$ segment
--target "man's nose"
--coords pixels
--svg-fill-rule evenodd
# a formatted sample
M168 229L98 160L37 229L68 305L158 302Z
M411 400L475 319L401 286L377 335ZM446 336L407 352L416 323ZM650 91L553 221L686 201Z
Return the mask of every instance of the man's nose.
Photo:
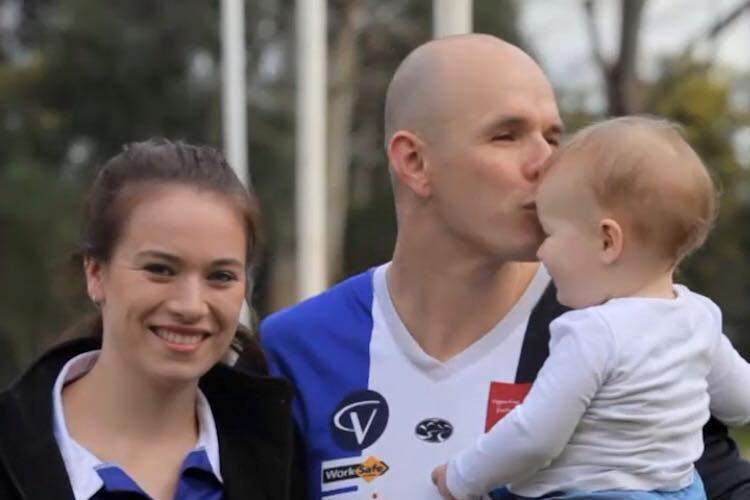
M543 136L539 135L532 138L528 147L527 155L522 170L523 175L528 181L536 183L541 175L542 167L553 151L552 147L549 143Z
M188 323L194 322L202 318L208 311L208 306L204 296L202 281L199 277L185 276L176 283L172 290L172 295L167 302L167 307L170 313L177 317L181 321Z

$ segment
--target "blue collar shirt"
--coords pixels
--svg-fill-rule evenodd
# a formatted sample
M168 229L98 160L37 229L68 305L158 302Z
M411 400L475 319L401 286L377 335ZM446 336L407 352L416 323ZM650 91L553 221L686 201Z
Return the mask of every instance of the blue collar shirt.
M65 421L62 402L62 391L64 386L87 373L94 365L99 355L99 351L92 351L78 355L66 363L57 378L52 391L53 405L53 431L69 477L75 500L104 500L125 492L131 493L147 499L151 498L117 464L104 462L70 436ZM220 470L218 438L214 418L205 395L199 389L196 410L199 427L199 436L195 447L187 455L180 469L180 474L174 500L219 500L223 498L223 481Z

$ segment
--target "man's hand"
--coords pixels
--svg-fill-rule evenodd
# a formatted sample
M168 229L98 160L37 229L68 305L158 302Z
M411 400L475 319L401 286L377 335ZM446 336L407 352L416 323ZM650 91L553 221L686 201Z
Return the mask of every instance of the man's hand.
M435 468L432 472L431 476L433 484L438 488L440 494L444 500L456 500L450 492L447 486L446 472L447 470L447 464L444 464Z

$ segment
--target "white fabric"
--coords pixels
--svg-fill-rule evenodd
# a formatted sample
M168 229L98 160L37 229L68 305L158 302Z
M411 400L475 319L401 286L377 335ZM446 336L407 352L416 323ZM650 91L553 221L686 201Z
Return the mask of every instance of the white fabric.
M100 351L97 350L81 354L69 360L64 366L57 378L52 390L53 406L53 431L69 477L75 500L89 500L104 484L95 470L102 466L113 465L102 461L70 436L65 421L62 402L62 391L64 386L82 376L94 366ZM199 436L194 450L205 449L214 474L219 481L224 482L220 473L219 447L215 422L209 404L203 393L199 389L198 393L196 410L199 428Z
M541 267L524 293L508 314L480 339L465 350L444 363L426 354L408 331L393 305L386 283L387 264L376 269L374 277L373 327L369 350L369 373L368 388L382 394L388 402L390 413L386 430L376 442L362 451L361 457L375 457L386 462L390 468L387 473L371 482L357 481L358 490L324 497L333 500L357 500L368 498L436 500L441 497L429 478L432 468L444 463L483 432L489 404L489 387L494 382L514 383L522 345L530 313L539 300L550 281L548 273ZM446 441L438 443L419 440L415 434L417 423L431 417L443 419L452 425L453 433ZM362 458L348 461L356 465ZM324 463L324 469L332 464Z
M449 463L447 478L449 488L459 500L477 498L494 487L507 484L515 494L534 497L553 491L593 491L613 489L676 490L691 484L694 463L703 451L702 430L711 413L728 424L742 424L750 421L750 365L741 358L721 331L721 314L718 307L708 299L677 284L675 299L641 298L616 298L602 305L566 313L551 323L550 354L526 399L494 427Z
M530 315L551 282L548 273L541 267L513 308L475 343L444 363L430 356L416 342L400 318L388 291L386 276L389 263L342 282L322 294L265 319L261 325L261 341L268 354L273 373L287 377L297 386L293 413L307 451L308 498L331 500L439 500L441 496L429 477L434 467L443 464L483 433L488 422L493 422L527 392L530 384L515 384L519 367L532 372L537 361L524 357L522 348Z

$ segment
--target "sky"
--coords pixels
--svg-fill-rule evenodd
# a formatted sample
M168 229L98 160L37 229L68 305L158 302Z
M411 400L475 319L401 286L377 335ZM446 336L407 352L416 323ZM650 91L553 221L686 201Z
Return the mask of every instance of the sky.
M587 88L599 91L599 71L594 64L581 0L523 0L521 4L521 30L557 88ZM639 75L646 78L655 75L659 56L680 52L688 41L705 32L712 23L744 0L648 0L645 4L639 50ZM746 12L722 33L715 44L699 46L699 54L715 58L719 63L750 74L750 13ZM597 0L597 21L605 55L611 58L616 52L619 34L619 0ZM602 97L595 92L588 104L595 108L603 102Z
M558 96L563 98L566 89L575 90L579 96L584 96L583 104L591 112L602 112L606 106L599 70L594 64L581 0L523 0L520 23L522 32L558 91ZM647 79L656 76L660 57L681 52L687 43L706 32L712 24L745 0L647 0L644 7L639 49L638 75ZM696 55L714 59L721 65L747 76L734 87L750 86L750 42L750 14L746 11L719 35L714 43L698 45ZM620 0L596 0L597 22L605 56L611 60L616 52L619 35ZM732 138L737 159L743 167L750 169L750 126L736 131ZM750 88L741 89L733 95L742 101L741 106L750 110Z

